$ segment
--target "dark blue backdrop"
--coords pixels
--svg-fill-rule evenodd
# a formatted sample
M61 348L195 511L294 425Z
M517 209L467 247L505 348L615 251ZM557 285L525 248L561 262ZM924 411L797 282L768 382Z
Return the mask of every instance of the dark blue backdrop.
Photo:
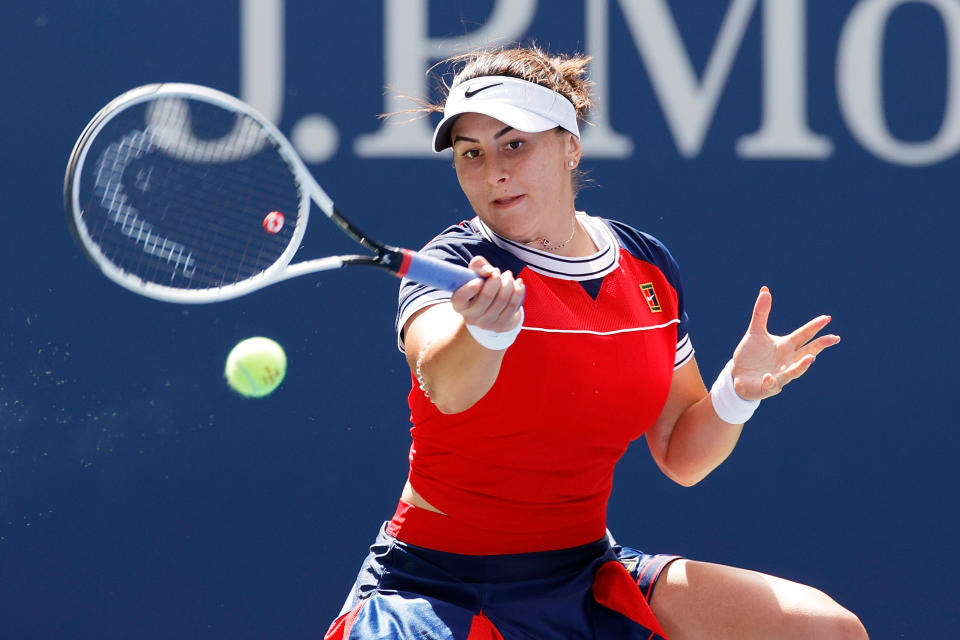
M432 39L480 32L499 5L493 2L290 3L151 1L50 2L8 2L0 12L0 81L6 89L4 104L3 218L0 244L0 636L12 638L317 638L335 615L377 525L391 514L406 472L408 374L392 333L396 281L364 272L301 278L232 302L194 308L141 299L104 279L72 243L61 209L62 175L71 146L90 116L110 98L135 85L164 80L198 82L240 95L243 81L270 84L269 54L245 69L240 51L272 46L265 30L241 38L242 12L280 7L283 23L280 126L291 133L307 114L321 113L340 141L310 165L344 210L387 241L417 247L446 224L471 215L446 160L427 159L418 148L364 156L355 141L380 129L388 71L400 51L386 43L389 20L418 19ZM874 638L951 638L957 619L955 490L958 302L953 292L957 147L950 129L960 85L960 27L955 0L790 0L802 30L806 123L831 146L821 157L744 157L737 140L760 129L772 47L783 41L764 24L775 2L736 0L711 4L650 0L530 1L531 17L521 34L562 51L595 47L608 55L606 111L611 127L634 141L624 158L586 157L594 184L580 195L581 209L635 224L664 240L682 265L695 345L704 377L711 381L744 331L755 294L764 283L774 291L772 331L787 331L819 313L831 313L843 343L820 358L809 375L760 408L731 459L696 488L679 488L660 475L640 441L619 466L609 523L617 537L646 549L764 570L819 587L859 614ZM696 78L704 76L729 7L747 10L748 17L698 149L681 151L629 14L660 9L671 15ZM858 132L862 122L842 94L859 79L842 74L843 47L880 14L883 30L872 59L880 70L882 127L901 147L943 141L935 157L910 165L907 153L884 155ZM288 379L272 397L251 402L228 392L220 373L232 344L251 335L268 335L287 347ZM322 253L333 240L321 219L308 231L306 252ZM590 40L586 26L599 9L609 14Z

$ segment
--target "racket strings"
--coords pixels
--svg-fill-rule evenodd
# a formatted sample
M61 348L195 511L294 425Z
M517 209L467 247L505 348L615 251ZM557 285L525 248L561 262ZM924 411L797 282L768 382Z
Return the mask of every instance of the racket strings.
M255 275L275 262L287 245L287 239L267 236L261 226L262 218L281 203L289 201L282 192L290 193L291 173L275 154L259 153L265 146L266 138L260 127L245 117L238 119L231 113L206 104L194 105L188 112L182 101L165 100L154 105L154 113L150 114L151 129L156 131L167 157L179 162L169 162L171 183L182 187L192 184L192 188L179 189L186 199L181 205L182 210L200 210L200 235L194 231L198 246L210 247L210 273L215 281L229 282L242 280ZM217 128L232 122L237 123L231 133L217 137ZM277 190L278 179L282 186Z
M123 177L132 158L154 150L146 132L135 131L117 142L110 144L97 161L94 182L94 191L100 198L100 204L108 220L118 226L121 234L132 240L135 245L140 245L144 252L172 264L174 270L181 269L184 276L192 278L196 270L196 261L186 246L154 232L154 225L142 219L135 207L131 204L123 185ZM138 173L135 184L144 191L148 188L152 171Z
M81 218L91 239L118 269L148 282L185 289L221 288L256 276L292 253L291 244L298 221L302 192L290 167L258 122L219 106L199 101L176 98L130 107L113 117L98 134L87 155L94 160L92 170L82 170L81 202L85 202ZM266 231L262 222L271 211L281 211L287 222L276 234Z

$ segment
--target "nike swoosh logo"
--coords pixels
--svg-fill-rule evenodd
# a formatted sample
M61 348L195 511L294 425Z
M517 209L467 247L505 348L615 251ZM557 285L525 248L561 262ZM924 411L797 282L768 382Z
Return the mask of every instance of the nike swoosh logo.
M493 87L502 85L504 83L496 83L488 85L475 90L466 90L464 94L465 98L470 98L480 92Z

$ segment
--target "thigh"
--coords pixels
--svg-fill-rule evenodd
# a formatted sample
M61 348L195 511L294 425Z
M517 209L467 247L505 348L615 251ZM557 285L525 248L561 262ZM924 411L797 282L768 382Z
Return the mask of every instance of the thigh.
M650 604L656 616L671 640L681 640L699 638L747 640L753 638L765 640L785 638L861 638L867 638L866 633L857 617L842 607L824 593L811 587L757 572L720 565L680 559L667 566L660 578Z

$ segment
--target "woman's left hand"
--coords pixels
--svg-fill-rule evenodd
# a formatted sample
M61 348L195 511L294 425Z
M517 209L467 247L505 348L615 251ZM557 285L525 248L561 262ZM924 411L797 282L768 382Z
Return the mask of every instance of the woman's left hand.
M758 400L778 394L786 384L799 377L807 371L821 351L838 343L841 339L835 335L825 335L814 338L831 320L831 316L823 315L810 321L787 336L774 336L767 331L767 322L772 304L772 297L768 288L763 286L757 298L748 330L734 352L733 363L734 388L739 396L746 400Z

